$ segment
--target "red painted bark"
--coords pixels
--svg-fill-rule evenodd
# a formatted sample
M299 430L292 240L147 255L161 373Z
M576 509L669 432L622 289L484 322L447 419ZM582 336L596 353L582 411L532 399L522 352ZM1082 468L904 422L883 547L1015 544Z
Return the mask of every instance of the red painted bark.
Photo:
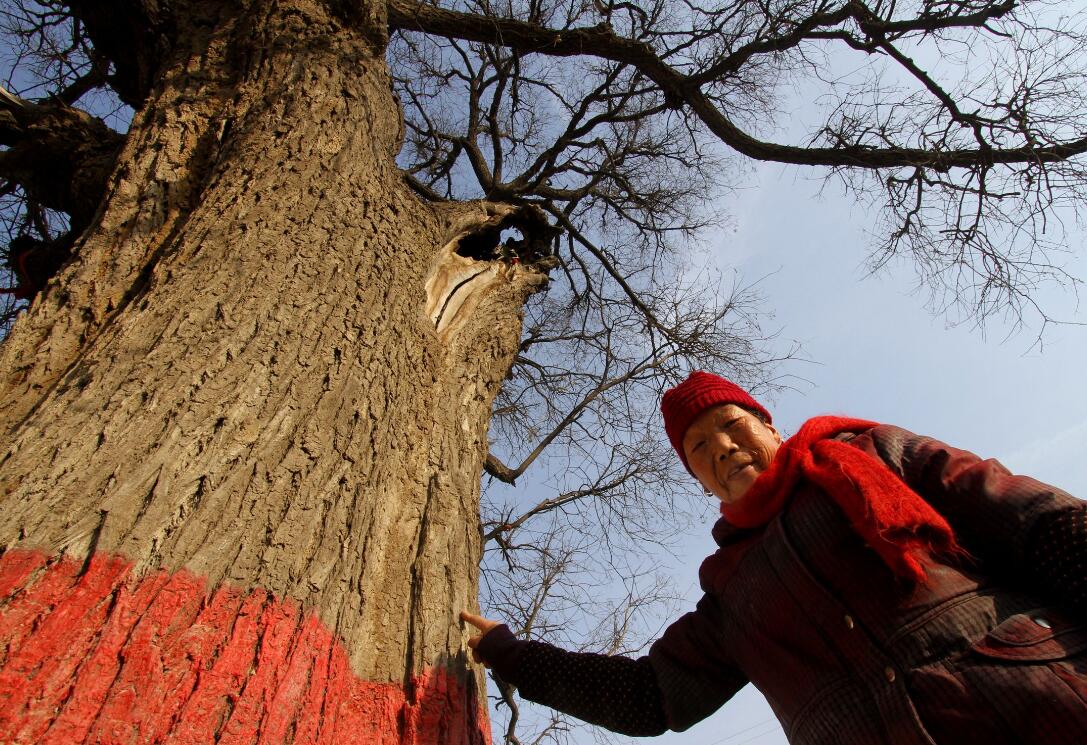
M352 673L343 645L315 615L303 613L295 601L277 598L264 591L221 587L209 593L205 581L187 572L155 572L136 578L127 560L97 554L85 565L70 559L49 559L40 553L15 550L0 556L0 706L0 742L9 743L320 743L364 743L408 745L481 745L489 742L488 720L471 693L442 669L431 669L414 679L410 687L363 680Z

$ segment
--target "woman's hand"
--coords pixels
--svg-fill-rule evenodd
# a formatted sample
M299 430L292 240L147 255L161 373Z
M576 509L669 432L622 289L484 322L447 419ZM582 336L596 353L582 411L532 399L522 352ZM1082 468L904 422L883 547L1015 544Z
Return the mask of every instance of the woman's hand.
M465 622L476 628L480 633L469 638L467 643L472 652L472 656L475 662L483 664L485 667L489 667L476 651L478 645L486 634L494 628L500 625L500 622L493 621L461 610L460 617L461 621Z

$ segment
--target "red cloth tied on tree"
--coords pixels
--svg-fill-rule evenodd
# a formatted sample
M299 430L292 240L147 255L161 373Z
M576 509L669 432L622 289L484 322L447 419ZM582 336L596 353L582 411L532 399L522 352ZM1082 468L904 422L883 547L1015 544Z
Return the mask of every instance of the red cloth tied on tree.
M755 481L739 502L729 505L722 504L721 511L727 521L740 528L755 528L763 526L779 513L801 479L805 479L817 486L839 505L855 530L897 577L923 584L926 575L920 559L925 553L962 554L952 530L945 519L883 463L858 448L833 438L842 433L861 433L877 425L873 422L840 417L824 416L808 420L795 435L780 446L770 466ZM702 568L703 579L718 587L723 586L721 573L732 574L740 556L726 557L730 549L723 549L707 559ZM733 554L742 554L742 545L731 546Z

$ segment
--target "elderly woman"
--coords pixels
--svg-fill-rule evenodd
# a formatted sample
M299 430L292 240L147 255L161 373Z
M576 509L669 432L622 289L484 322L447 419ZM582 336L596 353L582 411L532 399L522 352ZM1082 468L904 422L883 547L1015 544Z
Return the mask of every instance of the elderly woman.
M517 640L505 626L464 612L461 617L482 632L468 640L475 657L519 688L522 696L618 732L643 736L684 729L711 714L750 680L766 697L792 743L800 745L942 745L1087 744L1087 512L1083 501L1028 477L1013 475L998 463L892 426L835 417L815 417L784 443L767 410L740 388L719 376L698 372L665 394L662 405L666 431L683 464L721 503L722 517L712 530L719 549L703 561L699 575L704 594L693 610L672 623L644 657L636 659L567 652L540 642Z

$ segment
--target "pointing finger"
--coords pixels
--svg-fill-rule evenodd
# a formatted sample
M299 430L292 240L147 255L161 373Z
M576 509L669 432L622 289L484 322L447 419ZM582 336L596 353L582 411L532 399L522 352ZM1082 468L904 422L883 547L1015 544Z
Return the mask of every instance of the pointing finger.
M460 619L474 627L485 634L495 627L499 625L499 623L465 611L461 611L460 615Z

